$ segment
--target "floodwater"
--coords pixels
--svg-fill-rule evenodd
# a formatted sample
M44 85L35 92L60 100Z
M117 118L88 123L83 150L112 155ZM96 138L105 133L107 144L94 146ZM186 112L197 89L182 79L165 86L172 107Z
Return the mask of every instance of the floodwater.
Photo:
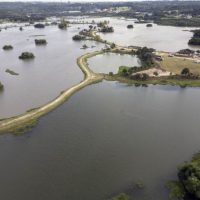
M44 29L35 29L32 27L25 27L21 33L18 28L12 28L4 30L0 33L0 58L1 62L0 67L0 80L4 85L5 89L0 94L0 118L8 117L20 114L28 110L42 105L53 99L60 94L60 92L79 82L83 79L83 75L76 63L76 59L83 54L102 48L102 45L92 41L80 42L74 42L71 37L81 31L77 29L80 25L76 25L65 30L58 29L57 26L53 27L51 26ZM25 61L19 60L18 57L23 51L28 51L33 52L35 56L35 60ZM34 42L35 38L43 38L47 40L48 44L45 46L36 46ZM2 47L7 44L10 44L15 48L10 51L3 51ZM6 69L10 69L20 74L18 76L13 76L5 72ZM94 48L89 48L85 50L80 49L85 42L89 47L94 46Z
M109 19L111 18L102 18L98 19L97 17L96 21L107 20L111 21L109 25L114 27L114 33L103 33L99 35L106 40L111 41L117 44L121 45L130 46L128 45L139 46L145 46L153 48L157 50L164 51L175 52L182 49L188 48L195 49L199 49L199 47L189 46L188 43L189 39L192 37L193 33L188 30L190 30L196 29L194 28L177 27L167 26L162 26L154 24L153 23L153 27L146 27L146 24L134 24L135 20L124 20L115 18ZM127 24L133 24L135 28L131 29L127 29Z
M190 160L193 154L200 150L200 139L199 132L200 110L199 104L200 88L183 88L172 86L159 86L137 87L119 83L102 81L104 82L88 86L74 95L64 104L40 120L38 125L31 131L21 136L0 135L0 199L7 200L56 200L106 200L119 193L124 192L130 195L132 200L168 200L168 192L165 185L168 180L175 179L177 167L185 161ZM0 32L0 47L7 43L13 45L14 49L8 52L0 51L0 79L6 88L0 95L0 117L6 117L21 113L31 108L41 105L54 98L63 90L75 84L83 79L83 75L76 63L76 58L84 53L104 47L94 42L86 41L87 46L97 46L86 50L79 49L86 42L75 42L70 39L78 31L78 25L63 31L51 26L39 31L29 26L22 32L15 28ZM128 55L120 55L104 54L91 59L88 64L94 71L107 72L117 70L119 65L139 66L139 62L136 57ZM18 60L18 56L23 51L32 51L37 58L28 62ZM46 47L36 47L34 43L34 35L44 35L36 37L47 39L48 43ZM17 72L20 76L12 76L4 72L8 68ZM135 184L141 181L144 185L144 189L136 189ZM125 31L132 31L136 30L127 30L125 25ZM124 35L124 40L128 39ZM187 34L190 32L181 32ZM105 34L110 36L114 34Z
M110 72L117 73L120 66L122 66L135 67L133 66L140 67L141 65L141 63L137 56L121 54L107 53L106 53L102 55L99 55L88 60L89 65L91 69L95 72L102 73L106 73L108 74Z
M200 90L195 88L182 88L170 86L150 86L146 88L130 86L113 82L105 82L98 84L92 85L77 93L66 103L42 119L39 123L31 132L19 137L8 135L0 136L0 158L1 162L0 169L0 189L1 187L0 198L6 200L19 200L23 199L36 200L56 200L106 200L117 193L125 192L137 200L168 200L168 192L165 186L166 181L175 178L177 166L190 159L193 153L199 151L200 138L199 133L200 109L197 101L200 97ZM135 188L135 183L139 181L145 185L144 189L139 190Z

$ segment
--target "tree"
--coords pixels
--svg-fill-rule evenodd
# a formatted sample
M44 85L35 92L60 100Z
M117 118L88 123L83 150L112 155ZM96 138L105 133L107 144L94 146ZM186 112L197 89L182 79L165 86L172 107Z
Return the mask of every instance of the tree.
M191 73L190 72L189 68L185 68L181 71L181 75L187 76Z
M116 46L116 44L114 43L113 44L112 42L111 47L113 50Z

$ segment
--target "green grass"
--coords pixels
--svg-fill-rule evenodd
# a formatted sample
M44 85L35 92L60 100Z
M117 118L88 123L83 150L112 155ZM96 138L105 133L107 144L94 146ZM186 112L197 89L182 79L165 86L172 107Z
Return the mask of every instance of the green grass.
M186 59L181 57L177 58L179 57L171 57L163 56L164 60L161 63L161 67L167 71L168 71L172 72L176 74L180 74L183 69L185 68L189 68L191 72L196 74L200 74L200 64L198 63L196 63L192 60Z

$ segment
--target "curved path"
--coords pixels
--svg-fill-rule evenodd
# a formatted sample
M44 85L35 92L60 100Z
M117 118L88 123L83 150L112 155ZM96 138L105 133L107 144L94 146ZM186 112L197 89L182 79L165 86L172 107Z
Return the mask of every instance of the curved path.
M85 75L85 77L83 81L76 85L75 85L63 92L56 98L50 102L46 104L45 105L35 109L33 109L21 115L14 117L0 120L0 133L3 133L7 132L12 133L17 133L19 129L20 130L24 130L32 125L37 122L38 118L48 113L62 104L77 91L89 85L103 80L103 75L94 73L88 66L87 61L87 59L97 55L103 53L103 51L98 51L90 53L89 53L82 56L77 59L77 63L82 71Z

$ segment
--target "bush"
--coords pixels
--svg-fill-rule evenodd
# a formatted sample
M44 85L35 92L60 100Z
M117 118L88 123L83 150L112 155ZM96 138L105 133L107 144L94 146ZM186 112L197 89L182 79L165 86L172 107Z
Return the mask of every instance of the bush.
M19 56L19 60L20 59L24 60L31 59L35 58L34 54L30 52L24 52Z
M181 75L187 76L191 73L190 72L189 68L185 68L181 71Z
M3 50L12 50L13 48L13 46L11 45L4 45L3 48Z

